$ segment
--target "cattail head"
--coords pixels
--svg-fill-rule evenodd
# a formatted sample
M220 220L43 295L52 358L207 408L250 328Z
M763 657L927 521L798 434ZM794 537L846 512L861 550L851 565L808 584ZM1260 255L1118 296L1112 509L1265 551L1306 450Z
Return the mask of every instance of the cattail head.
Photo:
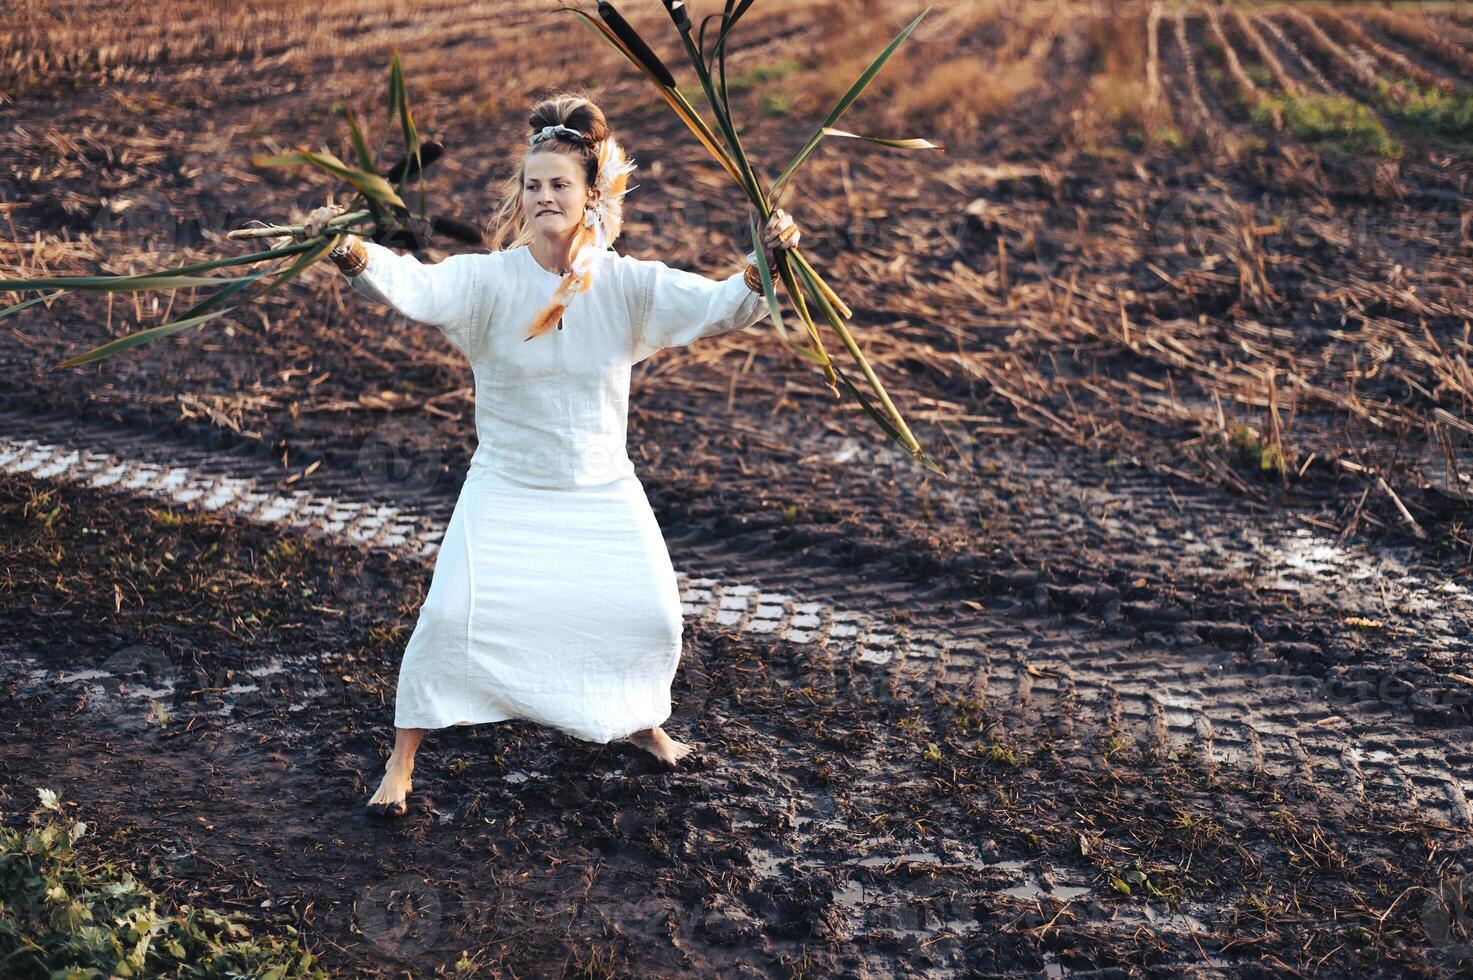
M673 75L637 32L627 22L609 2L601 2L597 8L601 18L618 39L659 83L670 88L677 87Z
M482 244L482 230L471 224L449 216L437 215L431 217L431 227L436 232L469 244Z
M409 183L420 178L423 170L439 160L444 155L444 148L441 142L433 140L420 141L419 165L417 166L413 157L408 157L395 163L385 174L387 180L395 184Z
M375 232L371 237L374 242L387 246L417 252L423 247L423 242L419 234L413 229L400 226L391 226Z
M664 4L676 27L683 32L689 32L691 26L683 0L663 0Z

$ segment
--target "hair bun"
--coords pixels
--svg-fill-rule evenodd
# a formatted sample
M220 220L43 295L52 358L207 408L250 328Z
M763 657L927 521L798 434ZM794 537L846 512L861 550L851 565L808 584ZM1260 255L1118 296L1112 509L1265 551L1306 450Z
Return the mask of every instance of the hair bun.
M570 94L565 94L542 100L534 106L528 117L528 124L532 134L540 133L543 128L552 125L561 125L580 134L576 140L569 138L569 142L577 142L592 146L602 141L610 133L607 121L598 106L586 97Z

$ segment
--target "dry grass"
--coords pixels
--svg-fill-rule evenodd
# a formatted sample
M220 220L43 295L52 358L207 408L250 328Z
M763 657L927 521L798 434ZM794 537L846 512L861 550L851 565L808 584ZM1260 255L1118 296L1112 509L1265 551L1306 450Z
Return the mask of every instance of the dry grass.
M1009 42L989 57L965 55L927 66L915 81L894 93L888 101L890 110L896 117L945 119L948 130L957 131L975 127L1015 108L1021 98L1038 91L1050 66L1049 56L1057 40L1053 19L1033 18L1015 25Z

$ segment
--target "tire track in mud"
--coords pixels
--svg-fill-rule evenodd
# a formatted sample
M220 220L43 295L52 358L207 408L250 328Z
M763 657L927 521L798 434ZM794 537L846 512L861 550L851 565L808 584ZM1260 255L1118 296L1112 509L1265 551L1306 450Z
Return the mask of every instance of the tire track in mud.
M874 696L899 704L972 701L1012 743L1046 735L1076 749L1097 738L1140 747L1161 761L1236 772L1337 808L1352 809L1370 798L1410 807L1456 827L1472 827L1473 772L1466 725L1438 729L1413 724L1416 691L1355 678L1352 672L1320 678L1290 669L1308 643L1260 641L1251 623L1195 619L1182 607L1125 600L1105 581L1057 584L1027 570L1001 575L981 602L959 597L953 584L884 580L856 583L853 570L801 562L763 539L741 545L700 523L666 532L680 575L684 612L705 624L818 649L835 663L849 664ZM1270 592L1320 593L1322 601L1354 614L1374 603L1398 607L1407 619L1396 642L1422 644L1446 661L1472 658L1473 600L1453 583L1434 585L1390 559L1372 559L1323 536L1225 510L1221 500L1193 489L1173 490L1174 507L1203 515L1176 538L1180 524L1152 520L1166 504L1158 482L1144 473L1097 488L1054 475L1056 491L1072 505L1013 516L1041 536L1085 536L1095 527L1134 555L1162 555L1161 563L1216 569L1224 580L1249 577ZM70 419L11 418L10 431L29 431L32 442L0 448L0 470L103 484L99 489L158 495L174 504L215 509L429 561L455 496L440 491L394 507L364 501L361 476L333 471L313 475L313 491L272 492L280 474L269 463L164 444L148 436L78 430ZM904 493L923 479L898 451L794 434L794 443L857 466L889 466ZM168 684L140 689L144 697L168 692ZM101 681L93 671L58 680ZM945 487L943 492L963 499L970 491ZM56 682L42 671L35 684Z
M1174 753L1206 768L1234 767L1266 780L1285 780L1319 797L1353 806L1369 793L1433 811L1455 825L1468 826L1468 755L1459 747L1468 728L1427 731L1407 726L1413 695L1384 675L1378 684L1347 670L1322 679L1289 670L1312 645L1298 640L1263 642L1248 622L1194 620L1187 608L1122 601L1103 579L1058 585L1024 570L985 603L964 602L967 612L919 613L877 635L852 655L870 667L879 694L902 701L920 691L929 695L984 700L1018 738L1052 729L1077 738L1116 730L1168 757ZM1217 569L1222 580L1253 579L1268 593L1314 593L1343 619L1387 602L1408 609L1409 619L1395 630L1395 643L1420 644L1431 661L1468 662L1473 650L1463 638L1473 623L1469 592L1453 583L1434 584L1391 559L1373 559L1318 533L1229 511L1220 496L1173 489L1182 511L1197 510L1201 519L1181 521L1192 530L1174 539L1177 525L1154 524L1151 512L1167 508L1159 482L1142 473L1106 489L1068 482L1046 514L1010 514L1038 537L1084 535L1093 514L1104 512L1103 530L1131 555L1163 554L1165 562ZM826 576L780 555L768 560L754 550L744 553L743 568L771 588L806 588L810 595L844 595L870 609L916 608L924 583L882 582L855 588L850 573ZM862 465L888 457L893 473L920 481L889 446L868 453L847 445L839 451ZM690 541L686 567L721 568L722 546Z

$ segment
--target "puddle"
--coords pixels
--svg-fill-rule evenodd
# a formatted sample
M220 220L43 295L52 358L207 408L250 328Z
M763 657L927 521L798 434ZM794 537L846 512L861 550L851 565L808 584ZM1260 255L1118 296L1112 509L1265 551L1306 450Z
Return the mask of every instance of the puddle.
M1027 901L1040 902L1044 897L1061 902L1072 901L1092 893L1093 889L1089 886L1075 885L1047 885L1035 876L1030 876L1025 883L1001 890L1001 894Z
M1473 591L1451 580L1432 584L1390 555L1371 556L1357 547L1342 547L1332 539L1302 527L1273 541L1255 540L1253 559L1232 555L1232 562L1252 575L1254 583L1264 589L1300 593L1309 588L1316 599L1348 612L1373 616L1389 607L1402 615L1464 616L1473 611ZM1451 633L1453 624L1445 621L1429 624Z
M80 681L114 677L111 672L102 670L90 669L63 674L56 679L57 683L66 684ZM36 679L43 679L50 673L47 669L33 672Z
M902 863L916 863L940 865L951 863L932 852L912 852L904 854L891 856L887 855L874 855L846 862L866 867L883 866Z

